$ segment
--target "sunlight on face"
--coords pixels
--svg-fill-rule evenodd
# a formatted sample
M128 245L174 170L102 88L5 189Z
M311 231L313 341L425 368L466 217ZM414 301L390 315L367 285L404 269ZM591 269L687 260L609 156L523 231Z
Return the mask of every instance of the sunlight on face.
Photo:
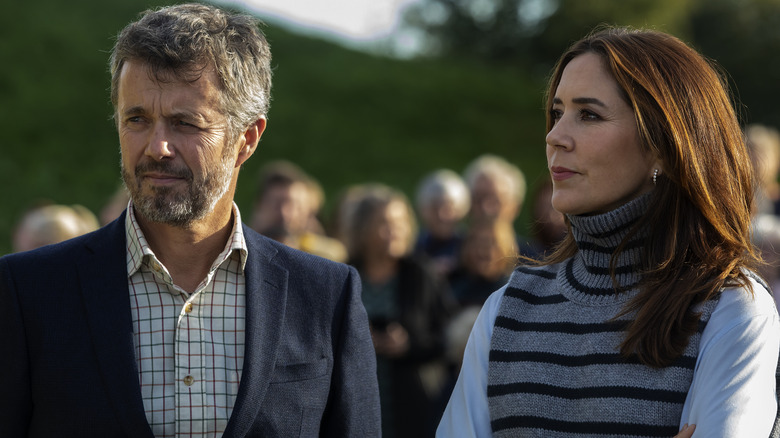
M565 68L555 93L551 111L555 124L546 137L546 147L547 159L553 183L552 204L555 209L566 214L582 215L603 213L614 209L652 189L652 173L657 164L653 156L642 148L633 110L623 98L617 83L606 69L600 56L592 52L575 57Z
M472 199L471 212L472 219L476 221L491 220L501 219L502 220L513 220L517 210L517 202L513 200L511 190L506 178L501 178L497 176L480 175L476 180L472 189L471 194Z
M122 161L122 177L129 191L137 212L149 220L172 225L183 226L206 216L231 188L236 160L233 145L228 145L226 118L219 112L219 95L213 70L206 69L201 77L193 82L172 81L161 83L150 76L147 66L141 62L130 61L124 65L120 78L117 111Z
M263 197L255 207L253 214L253 227L262 232L283 232L288 234L297 235L305 231L314 210L312 196L306 184L302 182L295 182L291 184L278 184L267 189Z
M371 251L382 252L389 256L396 258L404 257L410 248L410 241L412 229L411 224L411 220L408 209L404 203L396 200L389 203L383 208L375 212L371 228L373 232L367 243L367 248Z

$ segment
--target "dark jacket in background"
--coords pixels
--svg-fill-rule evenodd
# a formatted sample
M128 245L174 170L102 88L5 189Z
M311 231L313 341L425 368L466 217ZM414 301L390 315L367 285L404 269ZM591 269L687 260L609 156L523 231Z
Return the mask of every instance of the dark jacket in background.
M421 373L424 367L433 370L438 367L445 373L444 355L445 347L445 327L454 310L455 304L446 285L432 270L426 259L417 257L406 257L399 260L396 298L398 302L400 316L397 321L408 331L410 346L408 352L402 357L389 360L391 367L392 406L394 419L393 429L395 438L431 437L433 431L431 425L442 414L436 411L435 401L439 394L437 388L427 388ZM360 272L360 262L356 261L355 265Z

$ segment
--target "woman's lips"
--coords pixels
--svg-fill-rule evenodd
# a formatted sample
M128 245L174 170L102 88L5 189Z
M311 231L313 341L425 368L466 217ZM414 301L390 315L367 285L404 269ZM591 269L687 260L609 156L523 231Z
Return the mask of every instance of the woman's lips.
M552 179L556 181L560 181L568 179L572 177L578 173L568 168L562 167L555 167L550 167L550 171Z

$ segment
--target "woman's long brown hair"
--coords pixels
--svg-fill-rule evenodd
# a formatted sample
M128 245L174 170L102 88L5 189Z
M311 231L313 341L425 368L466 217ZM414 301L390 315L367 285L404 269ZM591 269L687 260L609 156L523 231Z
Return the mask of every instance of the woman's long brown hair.
M605 28L596 31L573 45L561 58L552 73L547 94L547 108L552 108L552 101L564 68L574 58L584 53L595 53L601 56L634 112L643 147L659 157L662 167L647 212L612 256L611 270L613 279L617 256L639 229L649 229L644 248L640 293L626 305L620 316L634 315L621 346L623 356L636 354L643 363L656 367L667 366L683 353L691 335L697 331L700 315L692 312L692 306L715 297L724 286L742 285L752 292L745 270L754 268L761 260L750 239L751 211L754 193L754 175L739 123L724 76L708 61L680 40L662 32L621 28ZM569 232L567 237L542 264L557 263L577 253L576 243ZM553 122L548 114L547 129L551 130Z

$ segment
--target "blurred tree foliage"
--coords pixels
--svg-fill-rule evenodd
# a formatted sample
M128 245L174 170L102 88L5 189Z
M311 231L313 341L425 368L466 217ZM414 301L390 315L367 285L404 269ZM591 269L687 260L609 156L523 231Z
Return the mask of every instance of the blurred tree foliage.
M750 123L764 123L780 128L780 107L773 101L780 96L780 82L777 77L780 72L780 0L699 0L698 7L693 10L689 17L691 38L702 52L714 59L727 71L742 102L746 121Z
M430 38L429 55L477 59L494 64L526 65L527 70L542 77L547 74L557 58L569 45L602 23L654 28L671 33L688 42L723 67L730 76L732 89L742 102L743 121L780 125L780 109L767 96L780 96L780 83L775 78L780 65L780 0L623 0L619 2L612 0L423 0L407 12L406 25L423 30Z

